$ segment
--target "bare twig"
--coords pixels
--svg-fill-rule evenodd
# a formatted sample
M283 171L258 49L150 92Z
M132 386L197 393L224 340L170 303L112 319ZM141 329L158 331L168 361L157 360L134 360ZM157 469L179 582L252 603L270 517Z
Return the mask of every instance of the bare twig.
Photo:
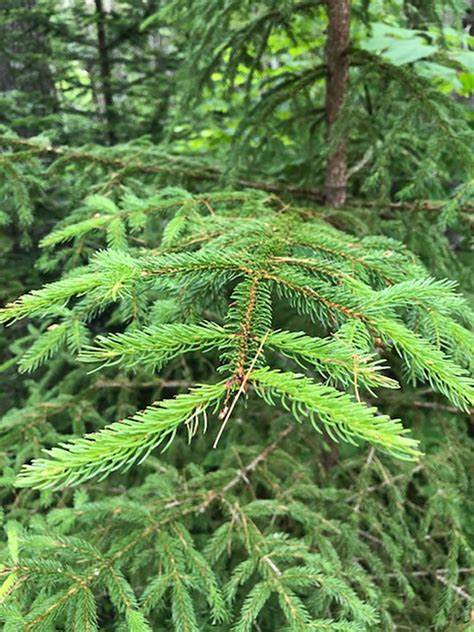
M456 585L450 583L443 575L436 573L435 575L436 579L442 583L442 584L447 586L464 599L469 602L473 599L467 592L460 587Z
M261 452L246 466L238 470L234 478L228 483L224 487L222 491L225 493L229 491L238 484L242 480L246 482L248 479L248 474L252 472L264 462L265 462L271 453L277 448L281 441L293 431L295 425L290 425L280 432L274 442L268 446Z
M223 420L217 436L213 445L213 448L216 448L222 435L225 428L240 397L245 390L250 375L261 352L270 332L271 331L267 331L263 337L258 348L256 353L248 370L245 374L242 380L240 387L229 408Z
M430 402L417 401L413 402L414 407L420 408L431 409L437 411L447 412L461 414L465 414L474 415L474 409L469 409L469 411L464 411L460 409L453 406L449 406L444 404L439 404L435 402Z

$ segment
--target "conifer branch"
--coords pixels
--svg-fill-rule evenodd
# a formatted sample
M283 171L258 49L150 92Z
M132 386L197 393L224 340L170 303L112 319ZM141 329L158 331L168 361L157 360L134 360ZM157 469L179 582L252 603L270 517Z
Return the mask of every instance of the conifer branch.
M281 401L282 405L289 408L294 416L301 422L307 418L317 430L317 419L321 420L333 440L341 438L353 444L356 437L373 443L399 458L413 459L422 455L417 448L419 442L405 436L407 432L398 420L391 420L388 416L377 414L377 409L367 407L359 402L355 402L346 394L342 393L331 387L321 385L299 374L263 369L257 369L251 373L251 382L255 384L257 393L273 406L275 399Z
M85 347L78 358L85 362L102 362L106 365L113 365L119 363L130 368L139 365L150 365L155 368L159 368L166 362L177 355L197 350L205 351L214 347L224 347L232 343L231 336L221 327L213 323L208 323L200 325L176 324L165 324L158 326L145 328L142 330L96 337L94 346Z
M187 393L151 406L127 420L115 423L96 433L88 435L69 444L63 444L61 448L54 448L45 451L50 458L37 459L30 465L25 466L17 481L18 486L32 486L36 488L57 488L61 486L77 484L98 475L103 478L118 468L127 469L135 463L140 462L155 448L171 441L180 425L187 423L191 437L198 431L200 417L206 415L206 409L217 407L225 392L224 384L220 384L197 387Z
M202 166L195 166L191 168L182 165L175 167L159 164L150 164L149 160L143 162L139 159L128 160L118 157L111 157L100 152L72 149L68 147L57 147L6 135L0 135L0 145L25 148L25 158L30 154L51 156L60 158L62 163L74 162L97 163L105 167L125 170L130 174L137 173L176 176L180 178L185 177L202 181L219 182L224 174L216 167ZM253 189L279 195L289 195L308 200L320 204L324 204L324 192L320 189L282 183L253 180L246 178L238 178L235 185L247 189ZM415 212L441 212L445 209L447 202L443 200L401 201L382 200L378 201L349 199L345 207L351 209L381 209L404 210ZM468 202L461 206L465 212L471 213L474 209L472 203ZM115 150L119 150L121 146L115 146Z
M271 333L265 346L273 347L285 355L294 359L303 366L308 363L325 377L341 382L347 386L353 384L356 377L361 385L367 388L373 388L379 386L387 388L398 388L398 383L380 372L385 368L383 360L377 359L372 354L362 355L355 354L353 349L343 346L335 339L320 339L308 336L301 332L293 332L282 331Z

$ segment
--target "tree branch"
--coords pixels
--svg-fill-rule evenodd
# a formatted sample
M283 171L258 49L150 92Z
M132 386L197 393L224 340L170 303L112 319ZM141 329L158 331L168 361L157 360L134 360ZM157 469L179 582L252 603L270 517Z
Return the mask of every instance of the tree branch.
M123 170L129 173L140 173L174 175L203 181L218 182L223 176L223 172L214 167L201 165L196 167L176 166L153 164L153 156L149 156L149 162L144 163L135 156L130 160L115 156L113 157L97 154L92 151L74 150L66 146L55 146L42 144L8 135L0 135L0 145L23 149L39 155L57 156L65 161L77 161L94 162L113 169ZM324 193L320 188L302 187L280 182L269 182L240 178L234 183L239 187L263 191L281 195L288 195L311 201L318 204L324 204ZM441 212L449 200L425 200L414 202L396 202L383 200L375 201L370 201L358 199L349 199L343 206L347 209L372 209L403 210L415 212ZM472 213L474 209L474 204L469 204L463 206L464 213ZM186 158L181 155L174 158ZM2 156L0 151L0 161Z

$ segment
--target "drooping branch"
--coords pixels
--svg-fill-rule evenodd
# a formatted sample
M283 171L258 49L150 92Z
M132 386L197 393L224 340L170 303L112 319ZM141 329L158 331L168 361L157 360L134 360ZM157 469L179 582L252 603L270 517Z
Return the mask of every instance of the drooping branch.
M348 53L350 34L350 16L351 4L350 0L327 0L328 17L327 56L326 118L328 136L330 142L334 141L334 130L343 106L347 91L349 63ZM330 206L339 207L345 204L347 193L347 140L342 138L337 140L328 157L325 184L325 200Z
M216 167L207 165L179 164L167 160L165 164L150 152L145 161L135 154L130 157L126 157L125 149L123 154L105 155L103 151L97 152L90 149L73 149L67 146L55 146L9 135L0 135L0 147L10 147L15 150L24 151L24 155L49 156L51 160L58 158L62 163L73 162L93 162L117 171L114 176L118 182L121 177L137 173L154 175L178 176L200 181L217 182L223 177L223 172ZM343 206L347 209L377 209L379 213L387 211L441 212L450 200L436 200L404 201L396 202L384 200L368 200L349 198ZM240 178L234 183L241 188L259 190L278 195L288 195L296 198L305 199L317 204L325 203L323 191L317 188L303 187L276 181L272 182ZM462 211L472 216L474 205L468 202L461 205ZM0 161L5 159L0 149Z

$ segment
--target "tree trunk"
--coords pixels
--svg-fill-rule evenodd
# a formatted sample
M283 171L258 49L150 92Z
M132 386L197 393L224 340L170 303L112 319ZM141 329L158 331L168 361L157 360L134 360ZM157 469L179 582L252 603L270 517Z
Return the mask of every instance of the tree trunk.
M349 63L348 51L350 36L350 22L351 0L327 0L328 18L327 56L326 119L328 139L333 136L334 128L343 106L347 92ZM328 205L336 207L342 206L346 200L347 178L347 139L341 138L331 151L328 158L325 183L325 198Z
M106 121L108 142L112 145L116 143L116 114L114 104L114 99L111 81L111 67L107 42L105 24L105 13L102 0L95 0L98 50L101 80L104 105L104 112Z

